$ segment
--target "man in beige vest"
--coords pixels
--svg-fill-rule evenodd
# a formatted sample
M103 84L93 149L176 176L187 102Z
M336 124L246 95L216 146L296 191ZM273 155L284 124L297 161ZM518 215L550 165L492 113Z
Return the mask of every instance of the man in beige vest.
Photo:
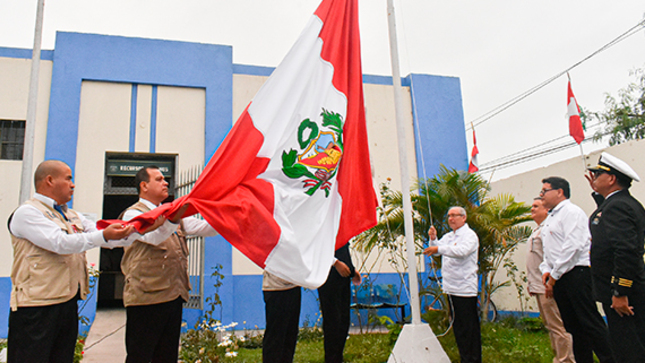
M127 363L148 363L177 362L183 302L188 300L190 287L187 266L188 251L185 235L213 236L218 234L207 222L191 217L180 219L185 209L176 213L172 221L167 221L155 231L147 234L125 249L121 265L125 278L123 298L127 316L126 337ZM157 207L168 197L168 184L159 169L153 165L140 170L135 177L135 183L140 197L139 201L124 211L122 219L126 221Z
M553 363L575 363L572 347L572 337L565 329L556 303L554 299L545 295L545 287L542 283L542 276L539 267L543 260L543 247L541 233L542 222L545 220L548 214L548 210L543 206L541 198L535 198L532 204L531 211L532 218L537 224L528 240L527 270L528 290L529 294L536 298L541 317L549 333L552 348L554 352Z
M72 363L78 332L77 300L85 298L89 291L85 251L97 247L111 247L115 245L124 245L141 236L134 233L133 227L115 224L99 232L94 223L65 205L72 199L74 188L70 166L61 161L50 160L40 163L35 172L34 179L36 194L17 209L10 218L8 225L12 240L13 252L11 307L8 337L8 362L50 363L55 362Z

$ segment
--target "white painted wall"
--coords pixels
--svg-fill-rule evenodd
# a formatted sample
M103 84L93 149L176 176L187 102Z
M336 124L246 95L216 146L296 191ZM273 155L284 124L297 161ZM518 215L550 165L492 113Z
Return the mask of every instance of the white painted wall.
M31 60L0 57L0 119L9 120L26 120L31 66ZM40 67L38 101L36 115L36 125L34 145L34 169L44 158L52 69L52 61L41 60ZM4 225L10 215L19 204L20 180L22 161L6 160L0 160L0 223ZM0 228L0 276L10 276L13 252L9 233L6 228ZM33 192L33 183L30 184Z
M551 176L559 176L568 180L571 188L571 201L581 207L588 216L595 210L596 206L591 196L592 191L587 181L584 177L583 163L581 157L577 157L554 164L520 174L492 183L491 196L503 193L509 193L515 196L516 200L530 204L540 191L542 186L541 179ZM586 165L596 165L601 152L605 151L627 162L644 181L632 183L630 191L635 198L642 202L645 201L645 164L641 157L645 152L645 140L629 142L592 153L585 160ZM510 287L496 293L493 298L499 309L504 310L519 310L520 308L515 287ZM515 255L514 260L520 270L525 270L527 249L526 243L520 245ZM497 276L499 281L507 280L506 272L502 267ZM532 298L530 304L530 311L537 312L537 306ZM530 224L531 228L535 226L534 222Z
M180 155L176 167L178 171L185 170L197 165L204 165L205 125L205 90L200 88L170 87L158 86L157 100L156 153L169 153Z
M393 86L364 84L364 93L368 134L374 181L376 188L381 183L385 183L389 177L391 181L390 187L395 190L401 190L400 171L400 166L398 154L397 129L395 117ZM409 87L403 87L402 94L403 114L406 132L408 169L411 181L416 180L417 176L415 150L415 144L410 91Z
M82 81L81 93L76 161L74 179L76 185L73 203L73 208L78 211L95 215L100 219L102 215L103 205L103 191L105 168L105 151L127 152L129 145L130 113L131 84L88 81ZM98 265L99 257L99 249L94 249L87 252L88 262Z
M22 165L22 161L14 161L0 160L0 223L2 223L2 227L0 227L0 277L10 277L13 258L13 252L10 234L5 226L10 214L17 208L19 203L20 183L20 178Z
M151 116L152 98L152 86L148 85L138 85L137 94L136 122L135 141L135 152L147 153L150 149Z

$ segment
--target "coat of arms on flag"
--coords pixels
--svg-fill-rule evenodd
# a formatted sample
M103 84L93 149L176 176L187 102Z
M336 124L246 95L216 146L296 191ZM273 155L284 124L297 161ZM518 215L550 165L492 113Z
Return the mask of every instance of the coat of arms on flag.
M303 120L298 129L298 142L302 152L292 149L288 152L283 152L282 158L283 166L282 170L287 177L295 179L306 177L303 183L307 195L312 195L319 189L324 190L328 198L332 181L336 174L339 163L343 153L342 136L343 121L340 114L323 109L321 115L322 120L320 124L308 119Z

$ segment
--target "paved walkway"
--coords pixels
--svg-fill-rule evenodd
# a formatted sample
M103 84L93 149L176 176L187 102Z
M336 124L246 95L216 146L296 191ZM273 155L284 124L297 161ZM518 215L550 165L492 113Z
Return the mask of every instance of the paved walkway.
M125 333L126 313L125 308L103 308L98 310L86 341L84 353L83 363L123 363L126 357L125 342Z

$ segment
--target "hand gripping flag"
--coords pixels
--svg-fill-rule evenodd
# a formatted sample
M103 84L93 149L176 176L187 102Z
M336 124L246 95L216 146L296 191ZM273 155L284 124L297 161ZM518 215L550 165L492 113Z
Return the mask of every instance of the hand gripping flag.
M580 110L572 90L570 79L568 82L568 92L567 103L569 123L569 134L573 137L577 144L580 144L585 138L581 120L580 115Z
M247 107L207 165L189 194L130 221L139 230L144 230L161 214L171 216L185 203L191 204L184 216L199 213L229 242L259 266L277 276L301 286L315 288L323 284L333 263L335 249L345 244L349 239L376 224L376 197L372 184L364 109L357 0L323 0L293 47Z
M475 133L474 127L471 123L471 127L473 131L473 146L471 154L471 159L468 170L469 173L474 173L478 171L479 171L478 160L477 156L479 153L477 146L476 138Z

